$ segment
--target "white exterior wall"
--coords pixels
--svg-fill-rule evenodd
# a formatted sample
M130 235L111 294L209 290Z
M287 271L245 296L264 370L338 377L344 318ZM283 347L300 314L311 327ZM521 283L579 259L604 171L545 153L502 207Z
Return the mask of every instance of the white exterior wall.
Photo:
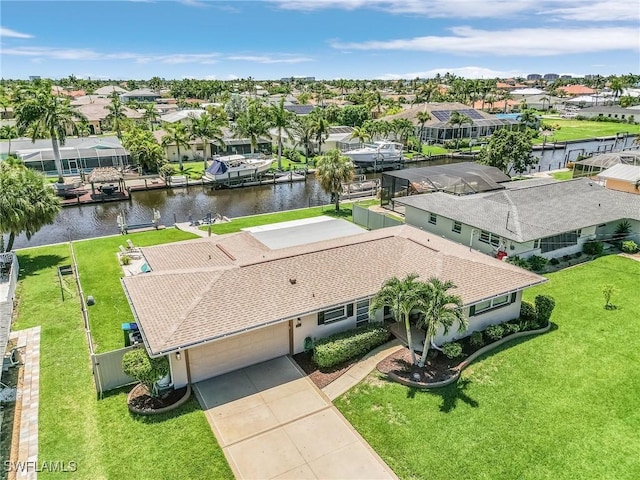
M188 161L198 160L202 160L202 150L197 150L197 147L201 145L192 144L190 149L186 149L183 147L180 148L180 157L178 155L177 147L172 145L168 146L169 147L163 149L166 156L169 162L174 163L179 163L179 158L185 156L185 154L188 158Z
M175 389L181 388L187 385L188 383L187 365L186 356L183 350L180 354L180 360L177 359L176 353L172 353L168 355L170 367L171 377Z
M293 321L293 354L304 352L304 341L306 337L311 337L313 340L325 338L336 333L352 329L356 327L356 310L354 301L354 315L345 319L334 322L328 324L318 325L317 314L315 313L300 317L300 326L296 328L297 322L295 318ZM381 309L376 314L374 319L369 322L377 321L382 322L383 309Z
M500 308L493 309L481 314L469 317L469 308L465 308L465 314L469 320L469 328L464 332L458 332L456 328L451 329L445 337L442 327L438 331L434 343L438 345L468 336L473 332L483 330L490 325L499 324L519 317L522 297L522 291L517 292L516 301Z

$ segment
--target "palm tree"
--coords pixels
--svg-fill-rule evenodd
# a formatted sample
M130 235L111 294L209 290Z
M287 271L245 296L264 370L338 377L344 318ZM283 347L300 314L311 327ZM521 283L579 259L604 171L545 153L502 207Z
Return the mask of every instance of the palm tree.
M148 122L150 130L153 131L154 129L154 123L156 123L159 117L159 113L156 109L155 104L151 103L147 103L143 105L144 110L143 115L143 119Z
M316 141L318 145L318 153L322 155L322 144L329 134L330 126L328 121L320 110L314 110L309 116L311 119L314 136Z
M84 115L71 107L69 99L65 97L60 97L51 93L47 83L23 92L15 108L16 126L19 131L29 131L33 142L44 132L50 136L58 178L58 183L64 183L62 164L58 145L64 145L67 134L67 129L75 131L76 127L74 121L86 118Z
M373 317L378 310L385 307L389 307L396 321L404 324L406 331L407 340L412 359L414 365L418 362L413 347L412 334L410 320L410 315L413 310L423 311L427 308L426 297L428 290L425 283L417 280L418 274L409 274L403 280L393 277L386 281L381 288L372 299L370 305L370 316Z
M199 118L194 117L190 117L191 122L187 128L191 139L200 139L202 144L204 167L205 171L207 167L207 155L206 146L211 140L215 140L220 146L224 147L224 135L221 128L221 125L215 121L213 117L207 113L203 113Z
M425 125L430 119L431 121L431 116L428 111L425 110L421 112L418 112L417 116L416 116L419 123L420 123L419 138L419 148L421 154L422 152L422 144L423 136Z
M126 122L127 116L126 118L125 108L126 108L122 102L118 93L115 91L110 95L111 103L106 107L109 113L106 118L110 123L112 130L115 130L117 136L120 140L122 137L122 124Z
M427 299L427 307L420 318L419 325L425 328L426 331L423 352L418 364L419 368L424 366L431 343L439 328L443 327L445 336L451 328L457 321L458 325L458 332L464 332L468 327L468 321L462 309L463 304L462 300L459 296L447 293L451 289L456 287L451 281L442 281L435 277L428 280L427 285L429 292Z
M292 127L293 132L297 140L296 144L300 144L304 146L305 150L305 156L308 162L310 155L311 157L312 146L314 135L313 119L308 116L301 116L303 117L296 118Z
M257 147L258 141L261 137L270 137L269 133L268 112L256 101L251 101L246 110L239 115L232 129L236 138L249 138L251 153L253 155Z
M12 125L5 125L0 128L0 138L9 140L8 144L8 148L7 155L11 157L11 140L14 139L19 138L19 133L16 127Z
M543 110L547 111L550 105L550 98L545 96L546 97L543 97L539 100L541 101ZM545 106L545 102L546 104L546 109Z
M406 145L407 140L409 136L413 133L415 129L413 123L409 120L405 118L396 118L391 121L391 127L397 140Z
M161 139L161 146L166 149L171 145L175 145L177 148L180 172L183 170L183 164L182 157L180 153L180 148L183 147L188 150L189 146L189 134L186 128L186 125L180 122L175 123L166 123L164 127L166 132Z
M53 190L47 185L44 177L41 173L18 164L14 167L11 162L0 162L0 191L4 194L0 195L0 237L5 233L9 234L6 251L11 251L16 236L24 232L28 240L44 225L53 223L60 210L60 201Z
M340 195L343 191L342 184L350 182L354 176L354 166L350 159L342 154L337 148L328 152L318 160L316 171L316 176L319 180L321 186L325 192L329 193L335 203L335 210L339 212L339 207Z
M350 136L350 140L351 139L357 138L360 143L364 143L369 140L371 139L371 135L369 131L367 129L365 125L361 126L357 126L353 127L353 130Z
M278 152L278 169L282 171L282 150L283 146L282 141L282 134L284 133L290 141L293 141L291 130L295 114L289 111L284 108L284 98L282 96L278 105L272 105L270 108L270 125L277 130Z
M457 111L453 111L451 114L449 119L447 123L453 126L457 126L456 144L456 148L458 148L460 138L461 134L461 128L463 124L473 124L473 120L468 117L468 116Z

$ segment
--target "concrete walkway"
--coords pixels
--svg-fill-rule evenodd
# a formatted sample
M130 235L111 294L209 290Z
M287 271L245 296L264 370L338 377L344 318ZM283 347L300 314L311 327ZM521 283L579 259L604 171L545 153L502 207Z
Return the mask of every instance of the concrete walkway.
M184 222L180 223L175 223L175 228L184 231L197 235L201 237L209 237L208 231L204 230L200 230L199 227L193 226L188 222ZM212 232L211 237L216 236Z
M353 428L325 395L303 374L289 357L279 358L194 384L194 389L207 418L236 478L253 480L262 479L397 479L396 475Z
M379 362L399 349L403 348L400 342L396 338L370 352L357 363L352 366L342 375L334 381L322 389L325 394L332 401L353 387L364 379L376 366Z

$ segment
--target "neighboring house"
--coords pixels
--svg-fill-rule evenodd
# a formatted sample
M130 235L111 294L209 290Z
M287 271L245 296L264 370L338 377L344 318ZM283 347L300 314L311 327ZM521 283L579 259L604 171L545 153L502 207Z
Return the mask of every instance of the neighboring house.
M62 162L63 174L68 175L77 175L80 170L87 172L97 167L117 167L128 165L130 161L129 155L115 135L107 137L67 138L65 144L58 146ZM51 140L47 139L38 140L34 143L27 139L13 140L11 147L12 154L23 160L27 167L52 175L56 175L56 170ZM0 158L6 157L5 147L7 142L2 142L0 146Z
M640 123L640 115L638 111L634 109L625 108L617 106L592 106L583 108L578 112L579 116L589 118L607 118L636 123Z
M288 105L284 105L284 109L293 113L299 116L304 116L310 114L316 107L313 105L303 105L292 104Z
M321 154L328 152L335 149L346 150L362 146L361 142L355 138L350 138L354 127L346 126L330 126L327 137L323 139L321 151L318 153L318 144L315 140L311 142L312 150L315 154ZM284 134L282 138L284 148L295 148L301 152L305 153L305 145L300 142L298 138L294 137L292 143ZM270 133L275 144L277 144L277 129L271 129Z
M456 283L453 293L461 296L469 323L469 332L518 317L523 289L547 281L542 277L437 236L406 225L355 234L350 226L345 237L341 219L293 227L288 231L267 230L257 234L243 232L158 246L142 248L144 260L152 272L122 278L122 282L148 353L153 357L168 356L174 386L179 387L280 356L302 352L308 339L320 338L370 322L368 311L370 300L388 279L417 272L424 281L433 276ZM437 344L462 336L455 328L446 336L440 330L435 340ZM287 239L300 237L317 242L289 244ZM326 233L336 228L344 233L333 236ZM386 313L379 311L375 319L382 320ZM278 238L285 239L285 244L279 244Z
M592 95L598 92L594 89L590 88L583 85L570 85L566 86L560 87L556 90L563 91L568 97L573 97L585 95Z
M640 194L640 166L622 164L618 164L598 174L598 179L603 179L605 187L614 190L632 193L636 194Z
M158 93L148 89L138 89L132 91L120 94L120 97L123 102L135 101L140 102L154 102L162 96Z
M75 106L75 108L86 117L90 130L90 134L95 135L100 135L104 133L105 128L109 128L108 121L109 110L108 110L111 100L107 98L95 98L94 101L87 103L83 101L83 103ZM129 119L137 121L141 121L143 117L143 114L133 109L125 107L124 112L125 116ZM69 130L67 134L73 134L73 131Z
M596 176L601 172L618 164L633 165L640 165L640 150L627 150L623 151L600 154L581 160L574 162L573 173L573 178L588 176Z
M94 93L96 95L106 97L110 96L114 91L120 94L129 93L124 88L114 85L110 85L102 87L101 87L95 90Z
M382 120L391 122L395 119L409 119L415 126L415 135L419 136L422 129L422 141L426 143L440 143L457 138L480 138L489 136L497 129L519 125L518 121L511 119L500 119L483 111L474 109L460 103L427 103L414 105L397 114L383 117ZM449 123L451 115L455 110L471 119L471 123L465 123L461 125L453 125ZM431 119L422 126L418 120L418 113L426 111L430 114ZM496 102L493 107L498 107L500 102Z
M175 123L180 122L188 125L191 124L191 119L194 118L199 119L202 114L206 113L206 110L200 109L187 109L183 110L178 110L161 116L159 120L163 123Z
M512 181L504 190L460 196L439 192L394 199L395 203L405 206L405 219L406 223L453 240L490 255L516 255L525 258L535 254L550 258L580 252L585 242L594 239L605 241L610 240L618 224L624 220L630 221L632 235L640 235L640 196L633 195L608 189L586 178L540 184L537 180Z

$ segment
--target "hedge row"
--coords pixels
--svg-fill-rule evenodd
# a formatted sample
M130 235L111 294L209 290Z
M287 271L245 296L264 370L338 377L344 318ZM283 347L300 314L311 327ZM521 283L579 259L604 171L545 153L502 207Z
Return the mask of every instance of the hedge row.
M365 327L342 332L320 340L315 344L314 348L313 361L321 368L328 368L363 354L382 344L388 340L390 333L383 325L370 325Z

